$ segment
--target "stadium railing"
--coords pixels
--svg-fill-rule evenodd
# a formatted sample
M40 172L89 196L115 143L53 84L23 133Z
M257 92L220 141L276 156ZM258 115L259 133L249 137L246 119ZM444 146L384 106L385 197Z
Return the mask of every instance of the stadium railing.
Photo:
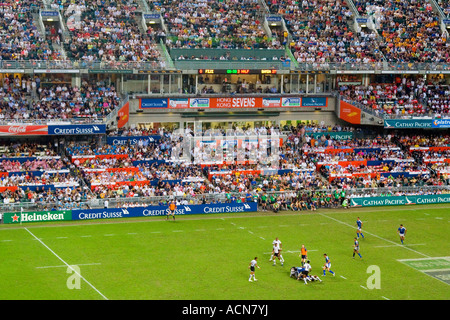
M61 125L84 124L101 124L106 122L108 117L97 118L83 117L76 117L68 119L50 119L52 120L46 119L10 119L0 120L0 125Z
M209 204L211 201L224 202L228 201L225 193L216 193L212 194L199 194L195 196L177 196L173 195L169 196L137 197L110 198L106 199L93 199L79 202L74 207L69 206L62 209L92 208L104 208L106 200L108 201L108 207L112 208L117 207L125 207L133 205L145 206L152 205L158 205L158 203L174 199L191 201L195 204L199 204L204 198ZM450 185L445 185L441 186L402 187L374 188L359 188L345 189L347 196L364 197L368 195L373 196L393 196L397 194L414 195L439 194L450 194ZM57 207L57 203L45 203L17 202L19 203L0 204L0 212L20 212L22 207L24 211L40 210L38 211L50 210L55 207ZM293 193L299 194L324 193L331 194L340 188L332 189L310 189L264 192L269 196L273 195L277 197L284 195L289 195ZM248 193L233 192L229 194L237 198L246 198ZM259 195L264 193L260 191Z
M56 69L63 70L79 69L96 70L108 70L120 72L122 70L159 70L163 69L159 61L142 61L138 62L132 61L129 62L125 61L123 62L119 61L103 62L97 61L91 62L80 60L81 61L75 60L0 60L0 69L11 70L23 70L28 69L37 70L35 69L52 70Z
M222 68L268 69L273 68L281 70L316 71L327 71L331 72L348 71L356 71L360 73L364 71L371 73L377 71L383 72L398 71L422 71L432 73L438 73L442 71L450 71L450 64L444 63L399 63L379 61L365 64L361 63L350 63L346 62L338 63L298 63L298 62L287 64L281 60L268 60L173 60L178 70L191 70L207 68L211 68L215 69ZM85 69L89 71L116 73L121 73L126 72L133 73L133 70L144 70L149 71L168 70L170 66L164 66L158 61L141 61L137 62L133 61L127 62L116 61L112 62L103 62L97 61L91 62L79 60L0 60L0 69L7 70L34 70L38 69L45 70L75 70Z

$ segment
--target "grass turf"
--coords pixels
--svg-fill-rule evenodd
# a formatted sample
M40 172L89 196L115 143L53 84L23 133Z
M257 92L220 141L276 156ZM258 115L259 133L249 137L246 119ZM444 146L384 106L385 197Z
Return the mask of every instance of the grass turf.
M448 230L450 219L446 205L424 205L409 207L378 207L343 210L319 210L315 212L281 212L276 214L267 212L228 215L224 214L177 216L175 222L159 217L30 224L0 226L0 251L2 280L0 284L0 300L51 300L234 300L318 300L414 300L419 299L446 300L450 298L449 284L450 262ZM305 244L312 267L312 273L322 278L323 282L304 284L289 277L290 267L300 265L299 251L301 244ZM273 266L269 259L273 241L276 236L282 241L285 264ZM353 240L356 234L355 220L359 216L363 222L364 239L360 239L362 260L357 256L352 260ZM257 282L248 282L249 263L256 255L261 269L256 270ZM323 252L330 257L335 277L322 274ZM369 279L373 266L379 269L380 289L371 289ZM74 272L66 264L79 266L80 289L69 289L68 284L76 284ZM396 230L401 222L407 229L405 244L401 246Z

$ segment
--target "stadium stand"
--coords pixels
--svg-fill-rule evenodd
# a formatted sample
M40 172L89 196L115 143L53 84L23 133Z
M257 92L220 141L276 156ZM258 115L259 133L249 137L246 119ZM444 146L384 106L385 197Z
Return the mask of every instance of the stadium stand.
M343 201L360 197L448 194L450 190L450 144L449 140L450 78L449 3L441 0L392 1L324 0L192 0L182 1L150 0L90 1L35 0L19 1L5 0L0 5L0 198L0 211L93 209L108 206L127 208L152 205L165 206L170 198L181 204L257 202L260 210L310 210L342 206Z

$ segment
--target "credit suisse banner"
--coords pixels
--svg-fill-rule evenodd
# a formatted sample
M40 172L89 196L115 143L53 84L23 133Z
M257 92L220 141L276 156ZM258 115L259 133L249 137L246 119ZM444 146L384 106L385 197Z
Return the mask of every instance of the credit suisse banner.
M140 140L148 140L149 143L154 143L158 142L161 138L161 136L159 135L150 135L148 136L108 136L107 139L107 144L112 145L123 145L128 144L133 145L137 144Z
M153 206L141 207L119 208L91 209L82 210L78 209L62 211L15 212L4 213L3 223L7 224L12 223L40 222L55 221L78 220L108 219L117 218L156 216L164 216L169 212L168 205L164 206ZM247 202L245 203L226 203L195 205L178 205L175 214L177 215L200 214L232 213L251 212L257 211L257 202Z
M72 220L108 219L113 218L139 217L152 216L164 216L169 212L168 205L164 206L156 206L138 207L102 209L78 210L72 210ZM176 215L198 214L219 213L228 213L253 212L257 211L257 202L248 202L246 203L225 203L196 205L178 205L175 211Z
M253 108L273 108L296 107L321 107L325 108L328 107L328 97L297 97L224 97L202 98L170 98L164 99L158 98L140 99L140 109L168 108L169 109L204 109L225 108L230 109Z
M88 124L84 125L80 124L78 125L48 125L48 135L80 135L101 134L106 134L106 124Z

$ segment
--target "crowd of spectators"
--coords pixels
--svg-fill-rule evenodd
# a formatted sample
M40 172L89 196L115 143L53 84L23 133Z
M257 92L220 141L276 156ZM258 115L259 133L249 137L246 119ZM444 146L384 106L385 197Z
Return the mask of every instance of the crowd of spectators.
M5 141L0 142L0 158L29 157L51 157L58 156L57 152L50 143L31 142L11 141Z
M381 61L382 57L379 51L375 33L371 31L354 32L351 26L355 17L344 1L320 0L306 0L302 1L282 0L266 0L271 14L279 14L283 16L287 27L292 37L291 48L296 59L300 63L323 65L333 63L368 64Z
M422 78L408 78L404 77L396 79L393 83L374 83L367 86L359 85L343 85L339 88L341 96L345 99L350 101L354 101L372 110L379 115L389 115L402 116L419 115L433 116L437 117L448 114L450 110L450 99L448 98L450 93L450 86L428 82Z
M157 46L160 39L164 39L168 48L283 49L288 40L284 32L273 30L273 36L269 37L263 26L264 14L277 14L282 16L292 39L290 46L298 62L326 65L332 63L348 63L362 65L377 63L385 59L389 62L410 63L433 62L450 62L450 48L445 34L440 27L439 15L434 10L429 0L400 1L388 0L353 1L359 14L373 19L376 30L353 28L354 15L345 1L321 0L266 0L265 6L261 6L259 0L189 0L183 1L153 0L147 1L148 8L161 15L169 33L149 27L146 31L140 30L137 11L143 11L138 2L130 0L89 2L85 0L75 1L53 0L49 4L52 9L60 10L70 35L61 42L61 32L52 27L47 41L38 31L31 12L43 6L43 2L36 0L17 1L5 0L0 6L0 57L4 60L61 60L61 52L53 49L52 40L63 44L68 59L83 61L87 63L102 62L106 65L117 66L119 62L148 62L157 68L165 65ZM437 0L444 14L449 16L450 10L447 1ZM227 60L226 54L212 59ZM207 59L212 58L204 56L194 59ZM191 58L180 55L180 59Z
M65 166L60 158L53 157L48 159L46 158L41 158L30 160L29 159L21 163L17 158L11 160L7 158L9 160L0 160L0 172L7 172L30 171L47 171L60 170L64 168Z
M450 62L450 48L445 35L440 28L439 16L433 9L430 1L426 0L403 1L385 0L372 0L368 1L356 1L356 5L360 13L373 17L378 32L382 37L380 47L388 62L405 63L444 62Z
M263 27L262 16L259 15L260 5L258 0L225 0L221 1L203 0L178 0L174 1L162 0L160 6L162 15L167 26L169 33L166 41L166 45L171 48L216 48L231 49L235 48L256 49L260 48L269 49L277 49L282 48L281 43L275 38L269 39Z
M171 196L187 203L209 201L256 201L260 203L262 210L315 210L321 207L332 207L341 206L346 193L362 196L361 190L368 190L366 196L378 188L389 191L386 196L397 194L399 188L420 188L429 192L427 187L432 186L434 194L448 184L450 156L448 135L399 134L354 136L347 139L335 138L330 133L343 131L357 133L353 128L315 124L308 126L301 125L282 128L288 138L278 147L279 154L277 171L259 161L239 161L193 164L183 160L176 161L171 157L179 141L178 136L165 129L128 129L115 133L125 137L133 134L142 135L163 133L162 137L151 142L129 143L118 145L106 145L69 143L66 148L68 159L50 158L18 162L7 157L36 155L38 147L30 145L10 145L17 152L12 154L4 150L4 160L0 161L0 171L11 172L21 170L21 174L3 174L1 178L2 196L8 204L23 201L33 203L55 202L57 208L75 208L93 199L123 199L132 206L141 199L165 199ZM235 138L260 136L276 128L241 128ZM42 175L33 175L32 169L43 170ZM312 133L326 133L316 140ZM413 152L423 152L422 157L416 157ZM73 172L57 171L70 167ZM251 149L250 144L243 149Z
M0 60L59 60L61 56L59 51L54 50L52 43L52 39L45 39L45 35L40 34L33 17L32 11L38 12L39 8L43 7L43 2L38 0L27 0L23 1L5 0L0 3Z
M161 56L156 42L151 34L143 32L139 28L135 13L138 8L136 4L131 1L124 0L120 1L106 1L88 2L83 0L76 3L66 2L62 3L67 26L71 33L71 37L65 38L64 47L70 60L80 60L86 63L99 62L114 66L116 62L146 62L153 63L156 67L160 67Z
M84 118L95 119L102 119L118 106L121 102L121 98L116 91L114 86L108 86L100 83L96 84L92 84L84 80L79 87L68 84L54 84L50 86L42 86L39 77L24 76L22 77L12 75L3 79L3 85L0 89L0 120L39 120Z
M450 17L450 3L448 1L444 0L437 0L437 2L445 15L448 17Z

